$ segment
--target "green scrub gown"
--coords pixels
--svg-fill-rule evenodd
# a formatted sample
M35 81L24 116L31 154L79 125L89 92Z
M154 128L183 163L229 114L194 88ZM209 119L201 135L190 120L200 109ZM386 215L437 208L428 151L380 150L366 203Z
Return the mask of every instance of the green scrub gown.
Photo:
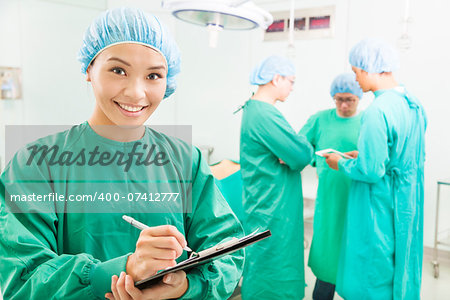
M127 258L134 250L140 231L121 219L123 213L132 212L127 214L150 226L172 224L186 237L188 244L194 251L205 249L231 237L243 237L243 229L217 188L208 166L198 150L181 141L148 128L140 141L124 143L110 140L96 134L86 122L67 131L43 138L31 144L54 145L74 153L87 153L97 147L100 153L121 151L126 158L137 144L139 150L144 151L143 145L154 145L168 157L170 163L163 165L138 165L137 161L125 172L125 165L101 164L79 158L78 164L51 164L47 157L40 165L36 158L29 163L29 151L25 148L19 151L7 166L1 177L0 235L0 283L5 299L103 299L106 292L110 291L111 276L125 270ZM243 268L243 250L188 271L189 287L182 299L227 299L235 289ZM93 202L38 202L16 203L9 201L13 195L44 195L54 192L68 197L72 195L96 195L98 203L101 192L110 192L126 197L123 201L109 200L97 205ZM164 200L158 193L179 193L178 199ZM178 260L186 259L188 253L184 252ZM128 201L131 194L135 197L133 201ZM140 201L136 200L137 194L141 194ZM146 192L147 200L143 196Z
M242 221L244 218L244 214L242 200L242 180L241 171L239 170L232 174L222 179L215 179L216 184L224 197L239 220Z
M340 257L336 287L339 294L346 299L353 300L378 299L420 299L423 247L423 214L425 145L424 138L427 120L424 110L418 100L404 89L400 88L376 91L374 101L363 114L361 122L361 130L358 145L359 155L357 159L339 159L339 171L353 179L349 197L347 217L343 236L343 246Z
M242 119L240 149L241 172L243 180L245 217L244 222L244 228L248 234L258 229L262 231L270 228L272 233L271 237L247 248L243 279L242 294L242 299L300 299L304 297L304 289L305 285L304 272L303 223L303 201L300 171L311 161L312 149L305 137L297 134L278 110L273 105L257 100L248 100L245 105ZM286 164L280 164L279 159L283 160Z
M336 277L338 261L341 245L341 241L347 209L347 202L351 180L343 174L328 167L323 157L315 156L313 163L317 168L319 182L315 204L315 209L313 229L314 229L308 263L316 277L323 281L334 284L336 283ZM316 151L332 148L342 152L356 150L360 127L361 114L348 118L342 118L337 115L336 109L328 109L311 116L299 133L306 136L308 140Z

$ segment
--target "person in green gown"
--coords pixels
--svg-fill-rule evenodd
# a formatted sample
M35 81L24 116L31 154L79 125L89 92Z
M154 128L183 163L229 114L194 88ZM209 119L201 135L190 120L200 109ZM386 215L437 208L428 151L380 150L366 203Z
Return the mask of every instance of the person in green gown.
M324 300L333 299L335 290L337 268L344 222L346 216L348 195L351 181L347 176L328 167L323 157L315 156L311 164L317 168L319 184L316 198L312 240L308 263L317 278L313 293L313 300ZM331 84L330 93L335 102L336 108L321 111L310 117L299 133L306 136L315 151L331 148L343 152L348 152L356 149L360 126L360 115L357 110L359 102L363 94L362 90L356 81L354 73L345 73L337 76Z
M288 59L277 56L270 56L256 66L250 76L250 83L258 86L256 93L243 105L240 145L240 157L243 185L244 229L249 233L258 230L271 229L272 237L247 248L242 285L242 299L300 299L304 297L305 280L304 275L303 224L303 201L300 172L312 159L312 148L305 137L297 134L274 105L278 101L285 101L292 89L295 78L295 68Z
M393 74L398 64L398 53L388 44L382 40L372 38L360 41L350 50L350 63L363 92L373 91L375 99L362 115L358 152L353 153L354 159L345 159L336 154L327 154L327 162L329 166L352 179L343 236L343 243L339 260L336 284L336 290L344 299L392 299L396 300L405 299L411 300L420 299L423 250L423 210L424 188L425 136L427 120L424 110L418 99L403 86L398 84Z
M188 245L195 251L206 249L231 237L243 237L243 229L216 186L209 168L200 151L186 142L143 125L163 100L176 90L175 76L179 73L180 55L175 42L155 16L132 8L117 8L102 13L89 27L85 34L79 57L87 81L91 83L96 101L94 111L88 121L64 131L38 139L18 151L8 164L0 179L0 253L2 260L0 267L0 284L5 299L173 299L227 299L233 292L242 274L244 258L242 250L185 272L180 271L166 275L160 283L143 290L136 289L134 282L148 277L187 258L188 254L182 249ZM140 231L121 219L123 212L150 227Z

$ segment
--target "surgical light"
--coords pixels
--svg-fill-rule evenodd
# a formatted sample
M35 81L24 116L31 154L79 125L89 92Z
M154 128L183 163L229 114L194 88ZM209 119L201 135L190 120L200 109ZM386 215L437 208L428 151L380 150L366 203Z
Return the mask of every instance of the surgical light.
M196 25L205 26L208 30L210 39L209 42L210 47L216 47L219 32L223 30L250 30L259 27L266 29L273 21L272 15L264 10L258 7L252 2L248 0L166 0L161 3L164 8L170 9L175 17L179 19Z

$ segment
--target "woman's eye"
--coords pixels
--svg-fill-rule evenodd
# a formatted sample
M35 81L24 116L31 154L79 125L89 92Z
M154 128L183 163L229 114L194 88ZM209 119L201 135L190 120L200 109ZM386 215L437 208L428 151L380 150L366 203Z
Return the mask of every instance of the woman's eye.
M153 73L149 75L148 76L147 78L151 80L155 80L161 77L160 75L156 73Z
M119 75L125 75L125 71L121 68L114 68L113 67L112 72Z

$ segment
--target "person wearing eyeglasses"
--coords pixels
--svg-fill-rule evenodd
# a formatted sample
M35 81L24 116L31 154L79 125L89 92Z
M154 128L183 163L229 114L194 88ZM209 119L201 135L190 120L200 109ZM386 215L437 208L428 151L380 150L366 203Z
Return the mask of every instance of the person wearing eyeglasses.
M341 245L341 240L347 207L347 201L351 180L344 175L328 167L323 157L315 156L311 163L317 170L319 181L315 205L314 224L314 230L309 257L308 264L317 278L313 293L313 300L328 300L334 297L338 261ZM337 76L331 84L330 94L335 103L335 108L324 110L317 113L310 117L299 133L306 136L315 151L331 148L343 152L356 151L361 119L357 109L363 92L359 86L353 73L344 73Z

